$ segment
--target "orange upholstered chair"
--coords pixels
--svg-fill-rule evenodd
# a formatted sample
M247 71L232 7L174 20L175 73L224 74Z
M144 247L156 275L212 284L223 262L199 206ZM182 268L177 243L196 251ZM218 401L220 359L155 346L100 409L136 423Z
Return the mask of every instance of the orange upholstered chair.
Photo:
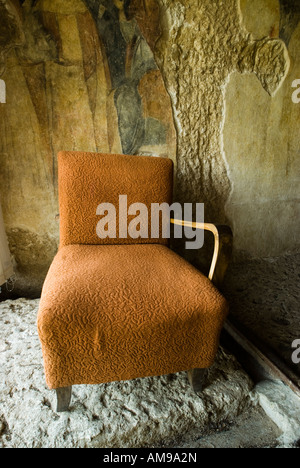
M85 384L97 384L174 373L185 370L189 371L190 382L197 392L201 389L203 370L213 365L219 342L219 335L228 312L227 303L216 287L223 277L231 248L231 230L225 227L219 229L213 225L185 223L197 228L211 230L215 237L215 248L209 279L169 248L168 239L164 239L161 230L157 239L149 237L133 239L122 235L119 228L124 220L119 210L119 195L127 195L128 206L134 203L142 203L150 209L152 203L172 203L173 167L171 160L161 158L72 152L61 152L58 157L59 178L60 230L60 247L47 275L43 288L38 315L38 330L43 352L46 380L49 388L56 389L58 402L57 411L67 411L70 402L72 385ZM100 219L97 208L100 203L110 203L116 207L116 238L100 238L97 233L97 225ZM185 224L181 219L172 223Z

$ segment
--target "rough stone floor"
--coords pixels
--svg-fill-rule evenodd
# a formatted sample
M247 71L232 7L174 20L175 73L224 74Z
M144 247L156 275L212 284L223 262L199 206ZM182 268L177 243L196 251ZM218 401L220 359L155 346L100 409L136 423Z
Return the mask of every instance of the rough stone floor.
M19 299L0 303L0 447L104 447L108 448L151 447L269 447L276 446L280 431L268 418L259 405L250 379L232 355L220 348L216 363L209 373L208 386L201 396L194 394L189 386L186 373L93 386L78 386L74 388L70 413L56 414L53 410L55 403L55 393L47 389L44 378L42 356L36 328L36 318L39 300Z
M288 255L277 258L261 259L243 263L231 264L225 279L224 292L230 303L231 313L237 320L251 331L276 354L300 377L300 365L293 364L291 358L293 350L291 346L294 340L300 339L300 290L299 286L300 276L300 254Z

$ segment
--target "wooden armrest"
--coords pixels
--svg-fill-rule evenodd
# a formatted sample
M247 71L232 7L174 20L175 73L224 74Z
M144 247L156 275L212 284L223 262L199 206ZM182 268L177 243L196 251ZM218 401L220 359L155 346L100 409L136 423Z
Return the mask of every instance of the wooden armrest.
M195 229L200 229L209 231L213 233L215 242L214 245L214 251L211 265L208 277L213 283L215 286L220 287L222 283L231 258L232 252L233 236L231 228L228 226L223 225L217 226L212 224L202 223L171 219L171 224L178 225Z

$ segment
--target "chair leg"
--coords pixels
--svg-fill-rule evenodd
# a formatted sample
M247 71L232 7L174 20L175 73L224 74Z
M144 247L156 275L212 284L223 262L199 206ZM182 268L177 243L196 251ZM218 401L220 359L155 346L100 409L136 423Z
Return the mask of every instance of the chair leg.
M205 384L206 370L207 369L193 369L188 371L188 379L191 386L193 390L197 393L203 392L202 391Z
M71 399L72 391L72 386L69 387L61 388L56 389L57 401L57 412L59 413L68 411Z

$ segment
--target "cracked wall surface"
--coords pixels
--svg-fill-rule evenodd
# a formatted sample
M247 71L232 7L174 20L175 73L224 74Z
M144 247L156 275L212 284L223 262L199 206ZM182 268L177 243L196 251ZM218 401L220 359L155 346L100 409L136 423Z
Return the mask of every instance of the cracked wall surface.
M300 107L291 102L291 80L300 77L298 62L299 38L299 8L294 0L166 0L132 0L132 6L139 29L150 47L163 78L155 92L149 93L149 81L144 83L144 108L163 118L156 103L161 103L164 83L169 95L161 108L172 109L177 136L177 155L171 155L176 164L176 199L182 202L205 202L206 221L229 224L234 228L236 258L276 255L299 248L299 232L294 227L299 211L297 185L299 166L298 132ZM1 146L0 192L4 201L3 209L12 251L25 286L34 275L37 293L55 252L58 240L57 201L54 154L60 149L106 150L107 132L113 128L116 117L113 111L105 131L96 123L103 122L103 104L107 91L107 79L101 71L101 54L94 55L95 37L93 33L87 42L81 28L92 25L86 4L78 0L35 1L34 15L30 14L32 1L0 0L0 8L5 8L17 34L8 33L0 20L0 39L2 76L11 90L10 104L0 108ZM119 147L118 135L110 131L111 149ZM87 0L91 13L102 0ZM37 248L40 253L43 242L46 251L37 258L29 254ZM174 145L176 140L173 129L169 140ZM80 43L85 45L84 53Z

